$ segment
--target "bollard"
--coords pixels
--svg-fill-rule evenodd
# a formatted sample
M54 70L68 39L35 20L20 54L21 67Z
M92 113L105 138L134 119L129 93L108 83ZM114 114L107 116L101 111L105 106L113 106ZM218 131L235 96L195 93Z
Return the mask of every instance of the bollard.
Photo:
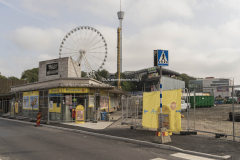
M38 113L37 117L37 121L35 126L34 124L35 127L42 126L41 124L40 126L41 113Z

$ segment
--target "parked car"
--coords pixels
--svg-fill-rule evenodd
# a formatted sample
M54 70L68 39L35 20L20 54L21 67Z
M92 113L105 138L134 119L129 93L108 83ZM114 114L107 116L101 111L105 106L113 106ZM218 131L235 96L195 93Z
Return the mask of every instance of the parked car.
M181 109L182 111L186 111L187 112L190 107L191 109L190 103L186 103L185 100L181 100Z

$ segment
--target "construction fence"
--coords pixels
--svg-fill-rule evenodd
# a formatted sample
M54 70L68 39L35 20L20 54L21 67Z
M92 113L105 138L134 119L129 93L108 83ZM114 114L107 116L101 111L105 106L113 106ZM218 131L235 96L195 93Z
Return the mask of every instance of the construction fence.
M240 136L240 110L239 99L237 95L235 94L235 90L240 89L240 86L220 86L216 87L195 87L189 88L190 92L189 96L191 107L187 112L181 112L185 116L184 120L182 117L182 130L192 130L197 131L201 133L211 133L217 136L224 136L234 140L239 140Z
M142 127L150 129L157 129L160 124L159 120L160 108L160 99L159 95L160 93L161 92L158 91L154 92L144 92L143 95L133 95L125 97L122 98L123 109L122 116L122 124L126 124L130 125L134 127ZM162 110L163 110L162 114L162 118L163 126L167 128L169 132L177 132L181 131L181 114L180 116L181 108L181 89L177 89L179 90L173 90L163 91L163 100L162 104L163 104Z
M203 134L211 136L223 136L235 141L240 139L240 109L239 98L235 94L235 90L240 88L240 86L222 86L220 87L198 87L186 89L181 89L181 93L177 94L177 97L175 97L169 93L163 90L163 116L163 123L165 117L165 127L174 126L169 129L173 132L188 131L196 131L200 134ZM157 114L154 113L159 113L160 104L159 99L159 92L146 92L141 95L134 95L122 96L121 103L122 101L122 124L130 125L135 128L140 127L145 129L149 129L156 130L159 124ZM173 106L171 106L172 102L176 102L176 108L173 113L177 115L170 115ZM182 110L181 105L181 100L188 105L187 109ZM168 106L169 110L164 110L164 106ZM151 107L156 105L156 109ZM150 105L150 110L145 107L149 107Z

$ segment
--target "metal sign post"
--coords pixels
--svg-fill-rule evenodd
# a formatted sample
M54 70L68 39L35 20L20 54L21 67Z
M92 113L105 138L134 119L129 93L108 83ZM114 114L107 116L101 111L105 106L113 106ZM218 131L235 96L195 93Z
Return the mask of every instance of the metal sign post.
M160 75L159 84L160 98L160 128L164 127L163 126L162 117L162 66L160 66Z
M160 100L160 110L159 123L160 123L157 130L156 134L154 138L154 142L159 143L167 143L171 142L171 139L166 128L166 127L163 126L162 111L162 66L168 66L169 64L169 58L168 51L166 50L155 50L153 54L154 54L154 65L160 66L159 81Z
M157 50L157 65L160 66L160 71L159 76L160 74L159 83L160 99L160 124L161 122L160 127L161 128L163 127L162 116L162 66L168 66L169 62L169 58L168 51L166 50Z

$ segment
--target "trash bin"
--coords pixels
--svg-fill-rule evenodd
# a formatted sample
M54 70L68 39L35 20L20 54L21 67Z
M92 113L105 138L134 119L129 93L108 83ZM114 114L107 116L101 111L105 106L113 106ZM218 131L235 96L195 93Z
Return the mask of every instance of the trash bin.
M107 112L102 112L101 115L101 120L106 120L106 118Z
M240 122L240 112L235 112L234 114L234 118L235 122ZM233 121L233 113L231 112L227 113L229 114L229 120L232 121Z

